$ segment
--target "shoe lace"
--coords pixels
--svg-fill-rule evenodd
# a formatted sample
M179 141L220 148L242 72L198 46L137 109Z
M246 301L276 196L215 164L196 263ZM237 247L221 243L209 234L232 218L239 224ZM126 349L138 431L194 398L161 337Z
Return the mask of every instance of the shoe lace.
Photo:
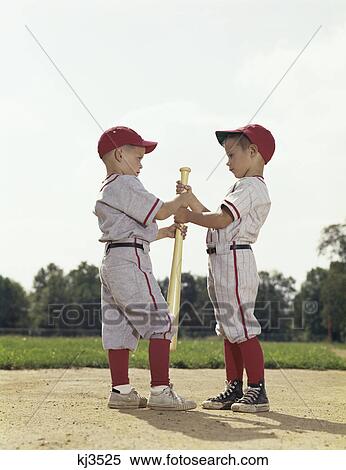
M174 390L173 387L173 383L170 383L169 386L170 389L169 392L171 395L172 396L176 399L180 399L179 398L177 394Z
M241 398L237 401L243 403L247 404L251 404L257 400L260 394L262 388L248 387L247 391L245 393L242 398Z
M223 399L229 397L234 391L236 387L236 386L235 382L228 382L226 379L225 381L225 390L215 397L217 399Z

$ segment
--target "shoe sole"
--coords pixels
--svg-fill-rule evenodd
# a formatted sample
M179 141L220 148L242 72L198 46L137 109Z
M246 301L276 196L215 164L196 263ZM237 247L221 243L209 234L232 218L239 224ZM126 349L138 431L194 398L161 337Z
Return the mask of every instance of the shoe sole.
M202 403L202 407L203 409L218 410L230 410L232 405L235 403L233 402L229 404L225 404L210 402L204 402Z
M140 405L136 403L132 404L108 404L108 408L113 409L139 409L146 408L147 406L147 404Z
M266 412L270 410L269 402L268 404L247 405L234 403L231 408L231 410L235 412L255 413L260 412Z
M158 411L186 411L194 409L197 407L197 404L193 405L182 405L178 407L171 407L159 405L152 405L148 404L148 408Z

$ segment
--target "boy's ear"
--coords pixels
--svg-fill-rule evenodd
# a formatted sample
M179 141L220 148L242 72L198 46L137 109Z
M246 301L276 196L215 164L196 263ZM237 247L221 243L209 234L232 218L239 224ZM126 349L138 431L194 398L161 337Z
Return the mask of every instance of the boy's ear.
M251 144L249 147L251 153L250 155L251 157L255 157L256 156L258 152L258 148L256 144Z
M114 149L114 157L117 162L121 162L122 158L122 154L121 149Z

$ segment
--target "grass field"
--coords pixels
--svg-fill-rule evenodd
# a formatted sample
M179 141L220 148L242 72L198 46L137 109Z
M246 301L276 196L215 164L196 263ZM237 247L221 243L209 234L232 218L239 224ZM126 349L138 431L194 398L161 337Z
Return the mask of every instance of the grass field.
M90 337L66 338L62 337L52 338L47 338L12 336L0 336L0 369L32 369L49 368L88 367L103 368L108 367L105 353L102 347L100 338ZM346 358L338 356L335 352L335 345L330 345L326 343L284 343L264 342L265 366L270 369L287 368L322 370L331 369L346 370ZM171 354L171 366L175 368L195 369L204 368L218 369L224 367L223 356L223 345L221 340L217 338L198 340L179 340L177 351ZM131 355L130 367L147 368L148 364L147 353L148 341L141 341L138 350Z

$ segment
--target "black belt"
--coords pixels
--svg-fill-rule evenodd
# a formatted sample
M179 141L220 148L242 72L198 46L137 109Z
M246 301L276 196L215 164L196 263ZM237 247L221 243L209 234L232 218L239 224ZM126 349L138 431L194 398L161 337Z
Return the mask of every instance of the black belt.
M106 254L108 254L108 253L111 248L122 247L132 247L139 248L143 250L145 250L144 249L143 245L137 243L132 243L130 242L126 243L109 243L106 249Z
M230 245L229 249L232 250L237 249L235 250L242 249L248 249L252 250L251 245L249 244L239 244L237 245ZM216 253L216 248L214 247L212 248L207 248L206 252L209 254L213 254Z

